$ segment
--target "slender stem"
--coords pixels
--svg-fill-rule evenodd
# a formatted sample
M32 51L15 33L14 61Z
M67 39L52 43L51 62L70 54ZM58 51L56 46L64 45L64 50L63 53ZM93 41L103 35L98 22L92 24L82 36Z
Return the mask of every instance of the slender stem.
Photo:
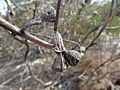
M110 10L107 16L106 21L105 19L103 23L102 21L100 28L99 26L98 31L96 35L95 34L95 38L94 36L90 43L86 48L86 50L92 46L93 44L98 38L104 30L109 22L110 22L112 18L113 8L114 4L114 0L112 0Z
M58 0L57 5L56 15L56 19L54 23L54 31L57 31L59 18L59 13L61 2L61 0Z

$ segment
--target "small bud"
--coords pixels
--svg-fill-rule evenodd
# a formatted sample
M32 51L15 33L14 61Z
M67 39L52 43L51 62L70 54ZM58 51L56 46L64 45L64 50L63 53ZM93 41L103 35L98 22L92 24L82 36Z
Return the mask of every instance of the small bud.
M45 9L44 9L41 14L41 20L44 22L54 22L56 18L56 11L53 7L49 7Z
M74 66L78 64L78 63L81 59L81 53L77 52L79 51L73 50L66 50L62 52L63 55L66 61L66 63L67 61L70 66Z

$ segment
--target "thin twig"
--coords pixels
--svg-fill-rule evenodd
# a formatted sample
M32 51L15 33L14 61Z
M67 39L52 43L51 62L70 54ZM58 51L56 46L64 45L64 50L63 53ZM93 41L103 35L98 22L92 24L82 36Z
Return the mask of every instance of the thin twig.
M29 45L26 39L25 41L24 41L17 38L18 37L13 36L14 38L15 39L26 46L26 51L24 55L24 62L25 64L28 68L30 75L33 79L41 84L45 87L47 87L53 84L53 83L54 82L50 81L46 83L45 83L40 79L35 76L29 64L29 62L27 62L27 59L29 51Z
M36 2L34 6L36 7L33 9L33 15L32 19L34 19L36 15L37 8L37 4Z
M35 80L41 84L45 87L51 85L53 83L51 81L46 83L45 83L40 79L35 76L29 64L29 62L27 62L27 59L29 51L29 45L27 41L27 38L25 41L26 51L24 57L24 61L26 65L27 66L31 77Z
M13 10L11 0L5 0L6 4L7 4L8 10L10 14L14 15L15 13Z
M93 75L95 72L96 71L102 67L108 64L110 63L108 62L113 62L120 59L119 55L120 57L120 54L119 54L117 55L116 55L112 57L111 57L99 65L93 69L90 75L85 82L85 84L92 81L96 81L102 79L108 74L110 74L108 72L94 79L92 79Z
M98 28L98 32L95 37L91 40L90 44L86 47L86 50L91 47L91 46L101 34L104 30L105 28L112 18L113 7L114 5L114 0L112 0L111 5L110 11L105 21L106 22L102 22L100 27Z
M91 33L97 31L95 30L99 30L97 29L101 26L99 25L95 26L92 30L88 31L88 32L81 41L80 43L83 44Z
M111 5L111 7L107 18L105 22L102 23L98 30L98 32L94 38L93 38L91 42L86 48L86 50L90 47L101 34L102 32L105 28L107 24L111 19L113 10L114 2L114 0L112 0ZM92 77L95 70L99 68L98 66L97 68L93 70L91 74L87 80L86 83L88 83L88 82ZM104 66L102 65L106 64L109 60L108 60L104 62L104 64L103 64L100 65L101 68L101 65Z
M58 0L57 5L56 15L56 19L54 23L54 31L57 31L59 18L59 13L61 2L61 0Z
M113 74L114 73L120 72L120 70L116 70L114 71L106 72L105 74L101 75L100 76L89 81L89 82L93 81L97 81L104 78L109 74Z

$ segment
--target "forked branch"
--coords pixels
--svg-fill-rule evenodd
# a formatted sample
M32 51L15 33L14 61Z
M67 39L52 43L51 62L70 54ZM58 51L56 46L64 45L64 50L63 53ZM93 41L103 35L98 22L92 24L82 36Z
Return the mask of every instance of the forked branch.
M0 26L4 28L4 30L6 30L10 32L10 33L22 38L24 38L33 42L36 44L37 44L46 48L50 49L54 48L53 45L47 42L36 37L32 35L26 31L25 30L25 34L21 34L20 30L21 29L13 25L1 17L0 18Z
M90 43L86 48L86 50L94 44L96 40L101 34L105 29L108 23L111 21L112 17L113 8L114 4L114 0L112 0L110 10L107 16L106 20L103 21L98 29L98 31L96 35L95 34L95 38L94 36Z

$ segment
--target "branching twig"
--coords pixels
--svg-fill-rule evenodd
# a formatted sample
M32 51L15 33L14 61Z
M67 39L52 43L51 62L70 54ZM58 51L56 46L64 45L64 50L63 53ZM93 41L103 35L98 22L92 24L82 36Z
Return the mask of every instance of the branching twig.
M112 56L102 63L93 69L89 77L86 79L85 84L92 81L95 81L105 78L106 75L109 74L110 74L110 72L106 72L105 74L99 76L99 77L92 79L94 72L101 68L102 67L108 64L110 63L108 62L113 62L119 59L120 59L120 54L117 55L113 56ZM112 72L113 72L113 71L112 70Z
M26 48L26 51L24 55L24 62L28 68L30 75L33 79L41 84L45 87L47 87L53 84L53 83L54 82L50 81L46 83L45 83L40 79L35 76L29 64L29 62L27 62L27 59L29 51L29 45L27 41L28 40L23 41L19 39L18 38L13 36L14 38L15 39L20 42L20 43L25 44Z
M80 47L80 44L78 42L66 39L63 39L63 41L75 44L76 46ZM43 35L39 33L40 34L33 34L32 32L32 35L40 36L45 38L47 39L51 39L53 38L47 35Z
M34 43L49 49L53 49L54 48L53 45L47 42L36 37L32 35L26 31L25 30L25 34L23 35L21 35L20 28L17 27L13 25L4 19L0 17L0 26L6 29L3 30L6 30L10 32L10 33L14 33L13 34L26 39L31 41L34 42Z
M15 13L12 8L12 5L11 0L5 0L6 3L8 8L8 12L12 15L16 14Z
M44 86L45 88L51 86L54 82L53 81L45 82L47 83L44 82L40 79L35 76L28 62L25 62L26 66L27 66L31 77L36 81Z
M101 25L98 29L98 31L94 38L92 39L90 43L86 48L86 51L90 46L91 48L91 46L101 34L104 30L107 25L112 18L113 7L114 5L114 0L112 0L111 5L111 7L108 15L105 21L106 22L102 22Z
M99 25L95 27L91 30L89 31L88 32L83 38L80 43L83 44L91 33L96 31L96 30L101 26Z
M101 26L99 25L95 27L87 33L81 41L82 42L79 42L83 44L91 33L97 31L95 30L99 30L97 29ZM104 28L107 30L112 29L119 29L120 27L120 26L112 26Z
M26 51L24 57L24 62L28 68L30 75L30 76L43 85L44 85L44 82L36 77L35 77L29 64L29 62L27 62L27 58L29 51L29 45L26 39L24 42L24 43L26 47Z
M114 0L112 0L111 5L110 11L107 18L105 22L102 22L101 26L99 27L98 32L94 38L93 38L91 42L86 48L86 50L90 47L101 34L102 32L105 28L107 24L111 19L113 10ZM91 74L87 80L86 82L88 83L88 82L92 77L94 72L100 67L106 64L109 60L108 58L108 60L101 64L93 70ZM110 57L110 59L111 59L111 58Z
M101 75L100 76L93 79L88 82L95 81L99 81L100 79L107 78L105 77L109 74L110 75L114 73L120 72L120 70L116 70L114 71L106 72L105 74Z

